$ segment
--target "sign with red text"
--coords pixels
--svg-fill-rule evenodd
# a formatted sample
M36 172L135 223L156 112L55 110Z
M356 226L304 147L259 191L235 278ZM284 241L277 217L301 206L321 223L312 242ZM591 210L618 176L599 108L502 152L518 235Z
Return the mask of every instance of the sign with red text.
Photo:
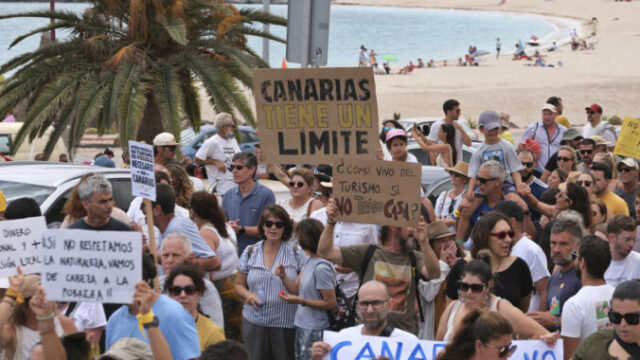
M637 159L640 159L640 120L633 118L629 116L625 116L623 124L621 128L620 133L615 145L614 152L616 154Z
M267 163L284 164L289 163L330 164L341 158L364 159L374 159L379 146L378 115L375 86L372 68L310 68L308 69L254 69L253 77L259 139Z
M337 202L339 213L339 221L399 226L416 226L421 214L421 200L420 196L421 176L421 165L417 163L411 163L395 161L343 159L333 165L333 196Z

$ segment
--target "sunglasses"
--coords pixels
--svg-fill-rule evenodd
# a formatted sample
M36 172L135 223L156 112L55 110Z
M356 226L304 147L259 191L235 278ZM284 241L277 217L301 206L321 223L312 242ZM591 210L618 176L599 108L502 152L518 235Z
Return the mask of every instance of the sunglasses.
M496 180L496 178L485 178L477 177L477 179L480 184L484 184L488 182L489 181Z
M383 131L388 131L394 129L395 129L395 127L385 126L384 128L383 126Z
M577 183L575 184L578 184L580 186L588 187L592 185L592 181L583 181L579 180L575 182Z
M237 165L231 164L229 167L230 170L233 171L235 170L233 169L237 169L239 171L243 170L243 169L248 166L244 165Z
M618 170L620 172L632 172L630 171L636 170L629 167L619 167Z
M573 158L567 157L557 157L558 162L559 161L568 162L573 160Z
M194 285L188 285L184 287L175 286L171 286L169 289L169 294L172 296L179 296L184 291L186 295L191 296L189 295L194 295L197 291Z
M590 149L591 150L582 150L578 151L581 152L579 153L583 155L586 154L592 154L594 150Z
M621 323L623 318L625 320L627 324L632 325L638 325L640 322L640 313L633 313L621 314L617 312L611 311L608 312L608 317L611 323L612 323L617 325Z
M486 286L486 284L471 284L463 282L459 282L458 287L461 292L466 292L470 290L471 290L472 293L481 293L484 289Z
M594 112L589 110L587 110L586 113L590 115L593 114L594 114Z
M300 187L300 188L304 186L306 184L300 181L298 182L290 181L289 184L290 187Z
M485 343L486 346L490 346L495 348L499 351L498 355L500 358L504 358L513 354L517 348L517 345L514 345L510 344L502 347L498 347L498 346Z
M532 168L534 166L534 162L522 162L523 166L524 166L528 168Z
M500 239L505 239L506 236L508 236L511 238L513 238L515 234L516 233L512 230L510 231L503 231L495 233L490 233L490 235L495 236Z
M163 146L163 148L171 150L176 150L177 148L177 146L175 145L165 145L167 146Z
M276 221L266 220L264 223L264 224L267 228L271 228L275 225L277 229L283 228L284 224L284 222L282 221Z

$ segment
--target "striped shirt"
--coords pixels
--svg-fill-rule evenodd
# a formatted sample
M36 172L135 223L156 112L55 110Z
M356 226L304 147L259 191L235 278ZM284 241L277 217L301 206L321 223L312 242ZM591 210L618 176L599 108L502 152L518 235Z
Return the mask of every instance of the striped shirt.
M260 298L260 290L264 287L264 300L264 305L257 310L253 306L245 304L243 308L243 317L253 324L265 327L284 328L294 328L294 321L297 305L293 304L288 304L278 297L279 291L286 290L282 281L274 273L275 267L280 264L284 265L287 276L294 282L307 259L301 248L297 246L297 253L294 254L294 248L293 241L282 242L275 259L273 268L269 269L264 265L263 248L264 240L254 244L250 260L247 253L251 247L245 248L238 262L238 270L247 275L248 290Z

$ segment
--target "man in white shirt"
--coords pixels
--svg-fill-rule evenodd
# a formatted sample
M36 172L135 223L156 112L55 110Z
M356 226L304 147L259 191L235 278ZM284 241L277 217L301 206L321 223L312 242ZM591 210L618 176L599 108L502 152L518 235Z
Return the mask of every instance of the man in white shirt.
M409 340L417 340L416 336L408 332L389 326L387 322L387 316L390 311L389 294L388 290L385 284L374 279L363 284L358 293L358 301L356 307L358 313L363 323L355 326L343 329L338 333L340 337L347 339L354 338L362 335L373 336L380 336L394 338L399 338ZM323 356L331 351L331 347L328 343L322 342L315 342L312 347L312 360L321 360Z
M240 152L239 146L234 136L235 124L231 115L227 113L221 113L216 116L215 124L216 130L216 134L204 142L194 157L194 162L200 165L204 165L207 172L208 180L215 192L222 194L234 186L232 171L229 171L228 168L232 161L233 155Z
M448 99L443 104L443 109L445 116L442 120L438 120L432 124L427 139L428 143L443 143L439 140L438 135L439 131L442 124L447 123L452 124L456 129L455 140L455 144L457 156L457 159L454 159L454 164L463 160L463 143L467 146L471 146L471 139L458 120L461 113L460 104L456 99ZM433 158L432 164L435 164L435 158Z
M604 276L606 283L614 287L623 281L640 279L640 253L632 250L635 244L637 232L636 222L633 218L623 215L615 215L609 222L607 226L608 239L612 258L611 263Z
M536 170L543 174L546 165L551 155L560 150L563 135L566 130L564 126L560 125L555 122L557 111L554 105L548 103L543 105L542 110L542 119L538 122L530 124L526 127L525 131L521 138L521 142L517 150L525 149L522 144L526 139L532 139L538 142L541 148L541 153L538 158Z
M611 151L615 145L617 138L615 127L609 123L601 120L603 111L602 107L595 103L590 106L585 108L587 115L588 124L584 126L582 132L583 138L589 138L593 135L603 136L608 143Z
M565 303L562 312L562 326L561 333L564 344L564 360L571 359L579 343L585 340L588 336L597 331L611 328L611 324L608 318L608 311L615 287L605 283L604 274L611 261L611 254L608 243L596 236L590 235L582 240L576 262L576 270L580 275L582 287L578 292Z

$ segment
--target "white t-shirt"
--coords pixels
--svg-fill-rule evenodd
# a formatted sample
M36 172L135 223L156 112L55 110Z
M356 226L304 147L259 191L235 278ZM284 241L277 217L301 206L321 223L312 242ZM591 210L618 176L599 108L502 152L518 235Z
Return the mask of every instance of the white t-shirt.
M427 139L442 145L444 143L439 140L438 135L441 125L444 124L444 120L441 119L433 123L431 126L429 134L427 137ZM460 130L455 129L455 145L456 149L457 157L454 162L455 163L463 161L463 145L462 136ZM455 120L455 122L459 122L459 120Z
M216 192L222 194L235 185L232 173L228 168L232 161L233 155L240 152L239 146L235 138L225 139L218 134L216 134L203 143L202 147L198 150L195 156L201 160L214 159L221 161L226 165L227 171L221 174L215 165L205 165L209 182L212 187L216 187Z
M343 329L339 333L340 337L346 339L356 338L362 336L362 329L364 325L360 324L355 326ZM418 340L418 338L413 334L403 330L396 328L395 327L389 337L392 338L400 338L408 340Z
M78 302L69 317L72 319L78 331L83 331L106 326L107 322L104 310L102 304L100 303ZM66 313L68 307L62 310L62 314L66 314Z
M418 161L415 155L414 155L410 152L408 152L406 162L413 163L418 163ZM388 161L393 161L393 159L391 154L387 149L386 153L383 150L384 155L383 160ZM383 149L385 149L386 151L386 144Z
M519 257L525 261L529 267L531 274L533 283L545 277L550 277L550 274L547 268L547 261L544 252L539 245L524 235L513 247L511 253L513 255ZM529 311L538 311L540 300L540 294L535 291L530 301Z
M615 287L623 281L630 280L640 279L640 253L632 250L627 257L623 260L616 261L612 260L604 276L606 283L614 287Z
M562 313L562 325L561 334L563 337L580 338L580 342L584 341L588 336L595 332L600 330L611 329L612 326L608 318L608 312L610 308L610 304L615 287L606 284L598 286L585 286L572 297L568 299L563 308Z

